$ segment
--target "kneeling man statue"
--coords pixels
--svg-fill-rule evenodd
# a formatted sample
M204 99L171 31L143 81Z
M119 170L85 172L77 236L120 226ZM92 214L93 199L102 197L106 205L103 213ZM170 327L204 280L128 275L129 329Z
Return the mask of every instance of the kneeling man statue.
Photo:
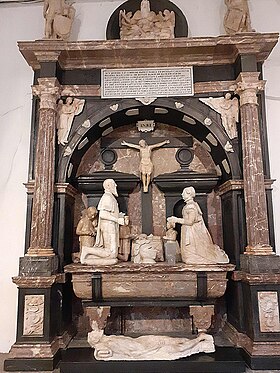
M91 265L110 265L118 263L118 258L117 260L119 245L119 226L125 224L124 214L119 212L118 204L116 198L118 195L116 182L112 179L106 179L103 184L104 192L103 196L101 198L97 208L99 212L99 217L95 245L92 247L83 247L81 258L81 263Z

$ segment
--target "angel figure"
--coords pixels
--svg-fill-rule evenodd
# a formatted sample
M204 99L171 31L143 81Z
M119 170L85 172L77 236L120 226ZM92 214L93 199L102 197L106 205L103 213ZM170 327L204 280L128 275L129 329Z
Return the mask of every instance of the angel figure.
M58 144L65 146L68 142L68 138L74 118L74 116L79 115L82 111L84 106L85 100L81 99L77 99L72 97L67 97L64 105L63 100L59 100L58 104L57 113L57 126Z
M152 145L148 145L145 140L143 140L143 139L139 141L139 145L132 144L125 141L121 141L121 145L125 146L139 150L140 154L140 163L139 170L141 175L141 179L143 184L143 189L144 193L147 193L151 179L151 177L153 170L153 165L151 157L152 155L152 151L157 148L159 148L171 142L168 140L166 140L156 144Z
M235 96L232 100L230 93L226 93L224 97L218 97L216 98L210 97L206 99L200 99L202 101L215 110L221 115L222 123L230 139L233 139L237 137L237 127L236 125L239 121L239 101Z

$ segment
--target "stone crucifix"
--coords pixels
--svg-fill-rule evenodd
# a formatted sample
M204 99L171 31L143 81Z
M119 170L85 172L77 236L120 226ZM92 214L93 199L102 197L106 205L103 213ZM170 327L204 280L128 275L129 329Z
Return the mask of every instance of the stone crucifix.
M141 179L143 184L143 189L144 193L148 193L148 190L151 179L151 177L153 170L153 163L151 158L152 154L152 151L157 148L159 148L165 145L170 143L170 141L168 140L163 141L159 143L152 145L148 145L145 140L141 139L139 142L139 145L134 144L123 141L122 140L121 145L125 146L139 150L140 154L140 163L139 170L141 175Z

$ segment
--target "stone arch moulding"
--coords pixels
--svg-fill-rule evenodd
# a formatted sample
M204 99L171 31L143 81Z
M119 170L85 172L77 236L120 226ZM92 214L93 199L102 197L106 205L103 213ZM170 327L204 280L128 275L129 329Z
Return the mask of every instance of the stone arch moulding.
M76 175L78 167L83 156L91 145L100 138L107 135L115 129L121 126L130 124L140 120L149 119L153 119L158 122L175 126L186 131L202 144L209 152L215 164L221 171L221 183L231 179L241 179L241 171L238 156L238 149L234 148L234 152L228 152L224 149L226 144L231 141L227 135L221 123L220 115L212 109L195 98L180 99L180 103L183 107L179 109L175 108L179 100L174 98L159 98L151 106L140 105L135 99L110 100L102 101L102 106L98 104L98 110L96 110L97 104L96 100L93 104L88 103L87 113L88 117L87 123L80 123L71 136L68 145L64 148L59 157L57 173L58 177L58 182L72 182ZM118 109L113 112L111 106L118 104ZM134 115L127 114L134 109ZM208 125L204 124L206 118L208 122Z
M151 11L157 12L167 9L174 12L176 17L175 34L175 38L182 37L188 37L188 24L186 18L183 13L175 4L170 1L166 0L150 0ZM119 16L120 10L126 10L127 12L131 11L133 13L140 9L141 4L141 0L128 0L122 4L114 11L109 20L107 24L106 32L106 36L107 40L116 39L120 39Z

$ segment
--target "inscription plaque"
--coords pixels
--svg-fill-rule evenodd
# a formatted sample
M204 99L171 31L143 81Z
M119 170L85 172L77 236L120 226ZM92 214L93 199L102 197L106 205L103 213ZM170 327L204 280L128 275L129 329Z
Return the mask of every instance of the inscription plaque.
M151 97L191 96L194 95L193 82L193 71L192 67L185 67L181 68L174 67L170 68L151 68L129 69L101 69L101 98L128 98Z

